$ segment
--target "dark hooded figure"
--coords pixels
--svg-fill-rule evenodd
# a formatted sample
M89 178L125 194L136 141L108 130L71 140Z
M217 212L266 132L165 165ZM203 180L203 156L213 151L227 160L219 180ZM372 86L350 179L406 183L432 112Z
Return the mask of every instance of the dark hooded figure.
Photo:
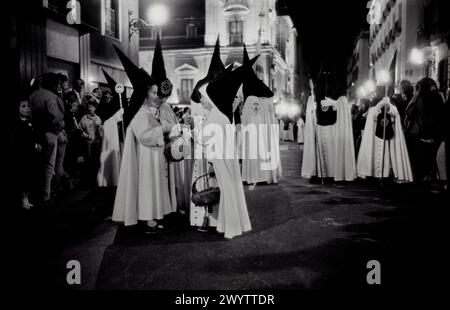
M204 149L203 156L212 164L220 191L220 199L217 217L217 231L224 234L226 238L232 238L250 230L251 226L246 205L238 159L235 153L235 132L231 123L233 116L233 102L240 86L257 58L257 56L248 63L234 70L228 68L221 74L211 81L208 77L199 81L194 89L193 97L200 101L206 113L204 121L198 129L199 133L196 137L196 143Z
M260 80L252 70L244 81L242 89L243 91L244 104L242 112L242 120L243 130L242 145L243 149L242 158L242 179L249 184L255 184L261 182L276 183L281 173L279 157L279 128L278 123L275 117L272 98L274 94L271 89ZM244 49L243 61L244 65L249 62L249 58L245 44ZM252 130L246 130L256 126L258 133L254 137L250 136ZM270 169L265 168L270 165Z
M171 95L173 87L172 83L167 77L165 67L160 38L159 33L157 36L153 59L152 64L152 73L151 75L153 79L157 84L158 88L158 97L165 103L167 99Z
M423 181L427 177L433 177L437 171L436 162L436 156L439 145L444 140L445 130L445 108L443 99L438 90L436 83L431 78L424 78L417 83L416 88L416 95L414 96L406 109L406 127L405 131L410 151L412 166L415 180L419 182Z
M126 134L121 166L112 219L119 222L123 222L127 225L136 225L139 220L147 222L147 233L159 232L164 229L161 221L164 216L176 210L171 203L169 192L168 178L166 170L167 162L164 153L164 135L172 130L173 125L161 123L159 107L161 103L157 95L158 89L157 84L146 71L137 67L117 48L115 49L133 86L134 90L130 100L129 107L124 114Z

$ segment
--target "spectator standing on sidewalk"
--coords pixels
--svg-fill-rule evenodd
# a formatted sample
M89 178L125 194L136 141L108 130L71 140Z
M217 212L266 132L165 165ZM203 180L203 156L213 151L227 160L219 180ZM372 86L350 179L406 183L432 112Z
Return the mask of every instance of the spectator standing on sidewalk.
M52 181L58 182L65 174L63 163L67 139L65 131L64 114L65 111L63 102L58 95L60 91L60 81L57 74L53 73L47 73L42 76L41 88L33 93L30 97L33 124L38 138L43 148L43 155L44 159L43 168L42 187L40 200L45 204L51 204Z
M438 91L436 83L431 78L424 78L417 83L416 88L416 94L406 109L406 128L405 132L407 137L409 151L415 180L418 182L435 178L437 171L436 157L438 149L445 136L445 108L442 96Z
M29 200L29 194L33 187L33 181L35 181L35 163L37 152L41 151L41 146L36 143L36 139L31 121L31 110L28 100L21 100L18 106L18 114L15 123L12 140L12 145L14 166L15 186L19 191L21 204L22 208L28 210L33 207Z
M86 168L86 174L87 180L89 184L95 183L97 173L99 165L103 133L102 130L102 122L99 116L95 114L97 106L96 101L90 99L87 103L87 108L88 112L81 120L79 125L82 132L82 136L85 140Z

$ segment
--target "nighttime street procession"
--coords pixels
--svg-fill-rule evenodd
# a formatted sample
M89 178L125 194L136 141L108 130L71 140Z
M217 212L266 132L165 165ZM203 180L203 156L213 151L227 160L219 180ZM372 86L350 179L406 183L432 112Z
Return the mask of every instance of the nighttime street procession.
M5 206L8 229L9 287L13 290L143 290L172 292L164 304L281 304L280 291L361 291L372 293L394 290L418 291L439 289L446 268L444 235L448 235L445 212L448 207L448 157L450 77L449 68L450 1L444 0L277 0L10 0L4 76L8 78L4 114L7 127L7 182L9 201Z

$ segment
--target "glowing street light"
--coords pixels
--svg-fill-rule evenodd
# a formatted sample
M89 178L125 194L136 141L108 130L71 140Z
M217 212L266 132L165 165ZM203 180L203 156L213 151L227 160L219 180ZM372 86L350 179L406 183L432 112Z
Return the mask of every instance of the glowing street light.
M371 93L375 92L376 88L376 87L375 83L371 80L367 80L369 81L365 82L364 87L366 92L370 94Z
M364 86L360 86L358 89L358 94L360 98L363 98L367 96L366 90Z
M161 4L156 4L152 6L151 6L148 11L148 17L151 24L155 26L159 26L163 25L168 21L169 17L169 13L167 7Z
M413 48L411 51L409 59L411 62L412 63L416 65L422 65L425 59L423 51L417 48Z
M379 85L381 85L385 86L385 85L389 84L390 80L391 80L389 72L386 70L380 70L377 74L377 81Z

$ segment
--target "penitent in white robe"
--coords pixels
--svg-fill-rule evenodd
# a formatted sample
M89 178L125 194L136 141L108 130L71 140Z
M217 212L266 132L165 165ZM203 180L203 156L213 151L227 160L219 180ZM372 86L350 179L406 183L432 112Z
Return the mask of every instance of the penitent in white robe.
M123 109L119 109L114 115L104 122L103 128L104 134L102 144L102 149L100 157L100 167L97 176L97 182L98 186L103 187L117 186L119 178L121 157L120 144L118 130L118 123L122 121L123 113Z
M315 128L308 128L308 133L305 128L305 136L304 159L303 166L305 169L304 177L308 177L315 176L327 178L334 178L335 181L353 181L356 177L356 165L351 116L350 107L345 97L341 97L336 101L330 99L322 100L321 106L331 108L337 111L337 118L335 124L326 126L322 126L316 125ZM312 105L310 103L309 112L307 106L307 113L311 113ZM307 122L315 118L315 108L314 115L310 115L310 119ZM316 160L312 161L313 157ZM315 133L313 137L311 135Z
M293 126L292 122L290 122L287 130L284 129L285 125L285 124L283 120L280 120L280 124L281 140L286 141L294 141L293 128Z
M267 120L264 121L272 126L269 127L269 148L271 156L271 163L274 163L276 167L272 166L273 170L271 172L271 177L270 181L277 184L278 179L282 177L282 167L280 153L280 146L279 131L278 120L276 119L275 110L272 98L268 98L263 101L267 103L269 113L266 114Z
M214 154L206 153L207 160L212 163L215 174L220 191L220 198L217 223L217 231L224 234L226 238L232 238L252 229L251 226L247 209L246 201L243 188L239 164L237 157L229 159L225 156L227 148L235 148L232 142L233 138L227 138L226 133L226 126L231 126L228 118L215 107L210 112L205 121L203 128L203 145L207 148L214 149ZM208 125L212 125L216 128L220 128L223 134L223 141L218 135L207 132ZM233 131L228 131L233 134Z
M300 117L297 122L297 126L298 130L297 135L297 143L302 144L304 143L304 129L305 123L301 117Z
M250 184L261 182L271 182L271 169L265 168L271 162L270 143L270 129L271 123L268 123L269 118L267 115L269 111L268 105L259 98L254 96L249 96L244 105L242 113L242 123L243 127L241 132L243 141L242 164L242 180Z
M316 130L317 125L316 116L315 109L316 111L316 104L314 96L310 96L307 101L306 114L306 118L304 134L304 143L301 175L305 178L310 178L317 175L317 160L316 156L317 150L316 139L317 135Z
M127 128L118 186L116 194L112 219L113 221L124 222L125 225L132 225L137 224L138 220L147 221L157 219L161 219L166 215L177 210L171 203L166 169L167 163L164 154L164 139L162 126L156 119L148 107L142 106Z
M392 168L395 178L399 182L412 182L413 178L409 156L402 128L401 121L397 108L391 104L389 98L386 97L375 106L369 109L363 134L357 162L357 175L362 178L369 177L388 177ZM392 139L385 141L384 154L384 164L383 161L383 140L379 138L375 135L377 117L381 112L383 105L389 105L389 114L394 120L394 136Z

